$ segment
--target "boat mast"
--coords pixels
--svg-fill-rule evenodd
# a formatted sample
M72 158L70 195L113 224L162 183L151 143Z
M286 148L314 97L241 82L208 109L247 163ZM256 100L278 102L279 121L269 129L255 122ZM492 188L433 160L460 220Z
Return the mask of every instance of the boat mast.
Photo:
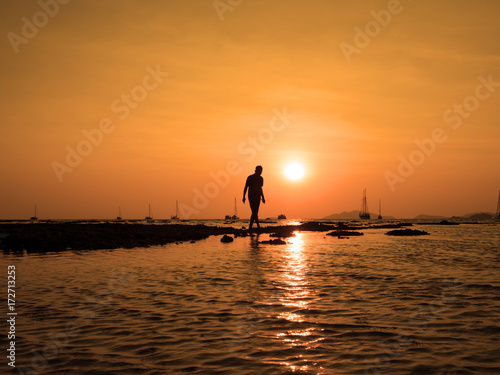
M37 216L37 207L35 203L34 210L34 216L29 219L33 220L37 220L38 219Z
M366 187L363 191L362 206L361 210L359 213L359 217L362 219L370 219L370 215L368 210L366 194Z
M368 213L367 203L366 194L366 187L363 192L363 197L362 212L366 214L367 213Z
M176 199L176 216L179 217L179 215L178 202Z
M379 212L378 219L382 219L381 210L381 199L379 199Z
M235 211L235 216L237 216L237 202L236 204L237 201L235 196L235 208L234 213Z

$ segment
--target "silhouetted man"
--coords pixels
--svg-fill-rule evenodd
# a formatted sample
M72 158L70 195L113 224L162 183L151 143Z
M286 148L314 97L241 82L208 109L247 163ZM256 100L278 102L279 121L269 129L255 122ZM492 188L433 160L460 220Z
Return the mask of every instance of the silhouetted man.
M255 169L255 173L247 177L242 200L245 204L245 196L248 188L248 198L252 212L250 220L249 229L251 231L254 221L259 229L260 227L258 217L258 213L261 199L264 204L265 200L262 187L263 187L263 179L261 175L263 170L262 166L257 166Z

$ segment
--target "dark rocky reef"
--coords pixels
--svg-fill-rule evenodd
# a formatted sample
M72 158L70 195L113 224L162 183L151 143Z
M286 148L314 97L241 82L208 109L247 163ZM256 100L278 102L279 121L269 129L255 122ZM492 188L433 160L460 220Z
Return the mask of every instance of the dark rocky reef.
M364 234L365 233L354 231L341 230L337 230L326 234L326 235L339 237L340 238L344 237L357 236L363 236Z
M271 237L285 238L292 237L296 237L296 235L293 230L293 229L288 228L284 228L284 229L276 231L275 233L271 233L270 236Z
M267 244L280 245L285 244L287 243L283 240L279 238L275 238L277 239L274 239L266 241L259 241L260 244Z
M132 222L119 222L85 221L78 220L70 222L47 221L43 222L0 222L0 250L7 252L18 252L39 253L70 250L85 250L108 249L158 246L170 243L191 242L207 238L212 235L232 235L236 237L248 236L249 231L244 228L240 229L228 227L182 224L148 224ZM303 231L324 232L333 231L332 236L342 237L362 235L362 233L352 231L370 228L384 228L384 226L370 225L351 223L328 223L311 221L296 225L270 226L252 230L256 233L269 233L271 237L286 238L294 235L294 231ZM405 226L409 224L389 224L392 228Z
M407 229L397 230L393 230L386 233L385 234L385 235L396 236L414 236L429 235L429 233L424 231L410 229L406 228Z
M459 225L459 223L455 222L451 222L447 220L443 220L439 222L420 222L416 224L418 225Z
M88 224L72 223L41 223L29 224L0 224L0 234L3 234L0 243L0 248L5 252L21 252L25 250L29 253L34 252L47 252L52 251L108 249L142 247L154 246L183 241L200 240L213 235L228 233L227 228L211 227L200 225L154 225L111 223Z

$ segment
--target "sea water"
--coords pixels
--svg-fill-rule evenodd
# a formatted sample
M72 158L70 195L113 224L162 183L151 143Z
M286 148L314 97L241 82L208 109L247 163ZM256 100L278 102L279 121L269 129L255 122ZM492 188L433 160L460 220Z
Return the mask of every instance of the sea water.
M16 275L15 369L10 373L43 374L381 374L500 374L500 226L493 224L463 224L458 226L428 226L415 228L427 230L430 236L401 238L385 236L386 229L367 229L364 236L340 239L317 232L298 232L283 245L259 244L270 235L236 238L233 243L222 244L218 235L201 241L146 248L88 251L72 251L42 255L2 255L2 285L6 285L7 265L15 265ZM2 355L1 372L7 369L9 360Z

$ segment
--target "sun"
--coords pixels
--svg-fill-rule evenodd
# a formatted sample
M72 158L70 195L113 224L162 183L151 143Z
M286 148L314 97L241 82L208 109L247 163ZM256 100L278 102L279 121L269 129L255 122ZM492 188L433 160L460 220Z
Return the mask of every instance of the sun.
M285 168L284 173L287 178L291 180L298 180L304 177L305 171L303 166L299 163L293 162L294 163L289 163Z

